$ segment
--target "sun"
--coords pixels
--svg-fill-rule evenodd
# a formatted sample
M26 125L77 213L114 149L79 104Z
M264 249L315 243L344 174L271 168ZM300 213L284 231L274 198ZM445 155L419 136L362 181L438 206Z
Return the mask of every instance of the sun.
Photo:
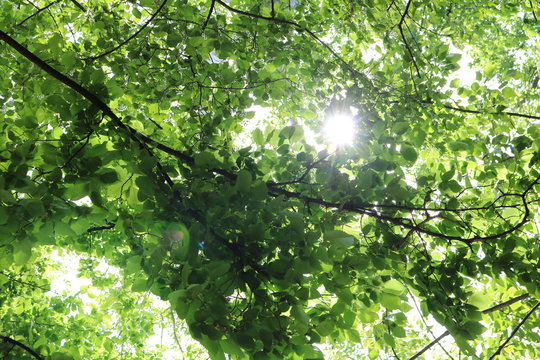
M338 114L333 116L326 120L324 127L324 135L330 143L336 146L340 146L351 145L353 141L355 132L355 124L353 119L351 115L342 114Z

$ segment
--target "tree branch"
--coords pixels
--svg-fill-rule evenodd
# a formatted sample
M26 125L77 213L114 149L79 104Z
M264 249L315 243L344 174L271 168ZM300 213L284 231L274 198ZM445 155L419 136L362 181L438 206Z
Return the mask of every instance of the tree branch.
M155 156L146 145L151 139L139 133L134 129L122 122L118 116L114 113L110 107L94 94L70 78L53 68L40 58L1 30L0 31L0 40L3 40L15 50L46 72L64 84L77 92L101 110L107 116L111 119L116 126L126 131L129 137L134 141L140 144L151 156ZM157 162L157 167L167 184L172 187L174 183L164 170L161 164Z
M24 350L38 360L44 360L44 358L42 357L36 352L24 344L18 341L6 336L0 335L0 338L7 342L19 347Z
M228 10L237 14L250 17L272 22L276 23L287 24L296 27L296 28L309 34L312 38L318 42L324 47L349 70L353 75L361 76L366 77L359 72L346 61L338 54L327 44L311 31L295 22L283 19L273 17L269 17L251 13L240 10L233 8L226 3L221 0L216 0L216 2L224 7Z
M56 0L45 6L41 8L40 8L35 12L27 17L19 23L18 22L17 26L21 26L22 25L27 21L36 16L45 10L49 8L60 1L61 0Z
M497 239L505 236L517 230L527 223L530 213L528 205L525 198L527 194L532 188L536 184L540 181L540 176L534 180L522 194L515 194L521 198L524 206L524 215L520 222L506 230L492 235L484 236L475 236L470 238L466 238L439 233L425 229L418 225L406 222L407 219L399 218L395 218L382 214L378 212L369 210L358 205L347 203L338 203L326 201L322 199L309 197L297 192L290 191L268 184L269 189L275 196L279 195L283 195L289 198L296 198L303 201L320 205L329 208L334 208L372 217L384 221L391 223L416 232L451 241L459 241L468 244L476 242L482 242Z
M487 113L479 110L475 110L467 109L462 108L444 104L442 106L448 109L457 111L465 113L478 114L500 115L505 115L524 118L540 120L540 116L525 114L514 112L503 112L505 111L497 112L487 112Z
M535 306L534 305L520 322L514 329L508 338L503 342L496 351L489 359L490 360L494 359L496 356L500 354L503 349L514 336L521 327L527 320L532 314L540 305L539 301Z
M509 306L519 301L526 299L531 296L527 293L511 299L487 309L483 310L481 314L487 314L501 309ZM436 344L445 337L451 334L447 331L446 331L431 342L410 358L408 360L414 360L416 359ZM539 305L537 304L535 308Z
M401 35L402 39L409 54L410 55L418 77L421 78L420 71L411 48L404 34L403 30L403 26L405 19L408 14L412 0L409 0L406 5L405 9L401 17L400 21L398 25L398 29Z
M112 223L108 223L107 225L94 227L87 229L86 232L91 233L89 232L94 232L99 231L112 229L114 228L116 224Z
M486 309L482 311L483 314L487 314L492 312L497 311L505 307L507 307L515 303L529 298L531 294L525 293L527 294L524 294L506 301L500 304L498 304L490 308Z
M151 16L146 23L145 23L133 34L125 40L116 46L102 54L85 58L82 60L88 61L92 61L106 56L117 50L128 43L130 41L140 34L160 12L166 4L168 0L163 0L163 1L157 10Z
M84 6L80 4L77 0L70 0L73 4L79 8L83 13L86 13L86 10Z
M212 15L215 5L216 0L212 0L208 14L206 19L202 26L201 31L202 32L204 31Z
M532 2L532 0L529 0L529 2L533 16L536 22L537 20L538 22L538 19L534 10L534 6Z

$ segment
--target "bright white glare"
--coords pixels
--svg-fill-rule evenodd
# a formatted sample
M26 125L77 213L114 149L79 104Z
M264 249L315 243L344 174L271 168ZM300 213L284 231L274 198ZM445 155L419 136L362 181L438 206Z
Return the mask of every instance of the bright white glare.
M350 115L341 114L332 117L327 120L324 127L324 134L327 139L334 145L348 145L352 144L354 136L355 130L355 125L353 119Z

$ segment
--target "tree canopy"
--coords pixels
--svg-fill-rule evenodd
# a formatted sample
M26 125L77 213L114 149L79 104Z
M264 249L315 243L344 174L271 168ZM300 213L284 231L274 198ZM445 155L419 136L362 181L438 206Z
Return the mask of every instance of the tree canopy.
M539 10L535 1L261 0L2 0L0 8L0 353L6 359L165 359L162 351L144 346L159 322L183 331L204 346L183 348L186 358L237 359L493 359L540 359L540 271L539 189L540 173ZM92 282L73 295L54 290L50 282L62 280L57 257L74 255L80 259L76 273ZM336 115L352 117L354 130L351 145L331 145L325 137L324 126Z

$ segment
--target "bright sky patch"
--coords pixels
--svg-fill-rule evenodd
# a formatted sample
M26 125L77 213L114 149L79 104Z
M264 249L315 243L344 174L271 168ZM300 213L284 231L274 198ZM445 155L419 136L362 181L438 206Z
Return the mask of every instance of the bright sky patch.
M324 135L326 139L334 145L338 146L341 145L348 145L352 144L355 131L355 125L353 119L350 115L339 114L329 118L326 122L324 128Z

